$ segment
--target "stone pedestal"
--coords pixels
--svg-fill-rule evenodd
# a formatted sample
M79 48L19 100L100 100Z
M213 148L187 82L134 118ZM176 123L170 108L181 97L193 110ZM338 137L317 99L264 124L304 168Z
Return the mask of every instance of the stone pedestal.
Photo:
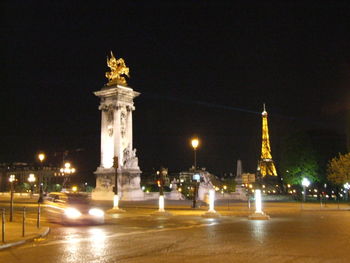
M118 194L121 200L144 200L144 194L140 186L140 177L141 171L138 165L138 159L136 153L136 149L133 148L133 132L132 113L135 109L133 99L141 94L127 86L116 84L108 84L98 91L93 93L100 98L99 110L101 111L101 156L100 165L95 172L96 178L96 187L92 193L92 199L97 200L113 200L114 196L113 187L115 183L115 170L113 167L114 158L118 157Z
M144 200L144 193L141 189L140 184L140 177L141 171L136 169L118 169L118 189L120 200ZM109 200L113 201L114 197L113 189L115 182L115 173L113 168L107 169L100 168L95 172L96 176L96 187L92 193L92 200Z
M118 181L120 181L121 187L121 200L144 200L144 193L141 188L140 185L141 178L140 177L141 171L139 170L131 169L127 169L122 171L122 173L119 180L119 175L118 177Z

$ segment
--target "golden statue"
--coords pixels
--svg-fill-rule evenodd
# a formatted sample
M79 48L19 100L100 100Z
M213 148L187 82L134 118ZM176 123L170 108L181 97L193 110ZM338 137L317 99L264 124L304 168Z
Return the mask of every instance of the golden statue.
M109 81L106 86L116 85L115 84L127 85L126 81L125 76L129 77L129 69L125 64L124 60L122 58L116 59L114 56L112 50L111 53L111 58L109 59L107 55L107 64L111 71L112 72L106 72L105 75L108 79Z

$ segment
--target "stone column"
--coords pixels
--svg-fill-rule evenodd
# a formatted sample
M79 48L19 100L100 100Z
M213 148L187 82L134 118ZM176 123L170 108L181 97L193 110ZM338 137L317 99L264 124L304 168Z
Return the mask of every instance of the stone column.
M127 109L127 136L129 143L131 151L132 149L133 151L133 133L132 135L133 130L132 115L133 108L132 106L128 106Z
M106 139L105 135L107 131L107 127L106 123L107 121L107 117L104 111L101 107L103 105L101 105L99 109L101 110L101 143L100 150L101 148L101 153L100 158L101 156L100 163L100 167L104 168L104 161L103 163L104 157L104 146L107 143L105 139Z
M115 110L114 113L114 128L115 132L114 135L114 156L117 155L119 164L119 167L121 167L122 161L121 146L121 140L120 136L121 132L120 127L120 105L118 105Z

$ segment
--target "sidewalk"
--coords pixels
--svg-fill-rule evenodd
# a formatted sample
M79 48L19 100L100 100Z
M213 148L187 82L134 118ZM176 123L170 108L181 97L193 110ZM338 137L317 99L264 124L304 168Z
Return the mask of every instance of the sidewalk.
M38 229L35 225L31 225L27 224L26 227L25 231L25 235L26 236L22 237L22 224L17 222L6 222L5 227L5 243L2 242L2 235L1 237L2 229L0 225L0 251L4 249L9 248L15 246L21 245L27 242L33 241L36 239L44 237L49 233L50 229L49 227L41 227Z

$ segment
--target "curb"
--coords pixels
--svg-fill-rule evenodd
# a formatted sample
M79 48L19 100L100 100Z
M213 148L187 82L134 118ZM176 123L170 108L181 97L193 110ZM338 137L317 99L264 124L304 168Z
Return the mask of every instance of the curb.
M49 227L45 227L43 232L33 237L26 239L10 243L6 243L2 245L0 245L0 251L2 250L16 246L22 245L26 243L34 241L35 239L44 237L48 235L50 231L50 229Z

